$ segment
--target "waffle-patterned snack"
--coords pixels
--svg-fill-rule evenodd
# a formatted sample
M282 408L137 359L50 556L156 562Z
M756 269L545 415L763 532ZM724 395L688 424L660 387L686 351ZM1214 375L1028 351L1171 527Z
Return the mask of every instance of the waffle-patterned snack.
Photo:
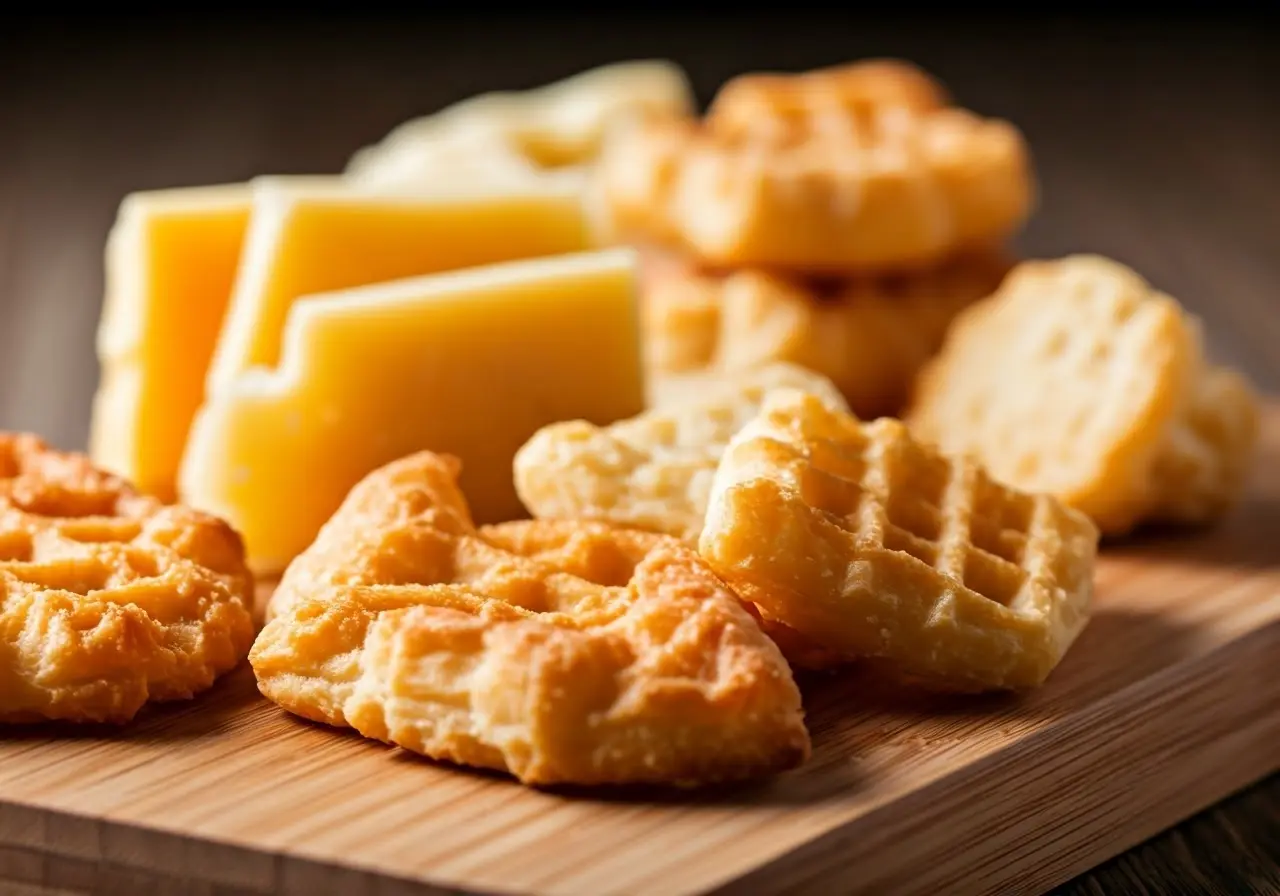
M668 537L588 523L530 521L475 528L456 482L460 464L451 457L420 453L390 464L360 482L314 543L286 572L250 657L261 691L285 709L309 719L353 727L360 733L434 758L504 771L529 784L663 783L688 786L773 773L801 763L810 751L798 691L782 654L692 549Z
M755 369L736 377L705 381L700 395L689 394L683 402L652 409L636 417L603 427L579 420L551 424L536 432L517 453L514 463L516 491L534 518L592 519L671 535L694 542L701 530L712 480L723 452L731 437L755 416L765 395L774 388L791 387L814 393L836 408L847 408L837 389L822 376L787 363Z
M580 168L596 157L605 132L613 122L631 115L653 112L675 115L691 114L695 102L685 74L674 64L659 60L638 60L599 67L541 87L522 91L496 91L469 98L436 113L401 124L376 145L358 151L349 162L345 176L366 187L411 188L419 186L433 187L475 178L498 183L540 177L581 178Z
M915 375L940 346L949 324L960 311L995 291L1010 265L1001 254L988 252L953 261L933 269L906 275L811 282L752 269L721 275L667 267L646 280L643 308L647 364L657 400L679 385L664 380L706 370L728 376L776 361L791 362L825 375L841 390L854 412L865 418L896 414L907 401Z
M760 414L733 438L717 473L699 549L715 571L766 618L780 620L818 645L850 658L867 657L886 659L907 676L946 690L1025 689L1044 682L1089 618L1098 531L1087 517L1048 497L1020 493L997 483L971 461L949 458L913 440L901 422L887 418L865 424L797 391L779 390L767 396Z
M1260 428L1260 413L1258 399L1247 379L1235 370L1223 367L1210 367L1198 375L1188 409L1169 433L1155 461L1152 477L1155 497L1147 518L1166 522L1196 524L1213 520L1228 511L1243 491Z
M223 521L181 506L165 505L139 494L123 480L94 467L86 456L54 451L33 435L0 434L0 723L27 723L48 720L119 723L130 721L147 702L190 699L245 658L253 638L251 611L253 587L239 536Z
M883 63L853 65L796 76L751 76L745 85L730 81L702 122L685 116L651 115L631 119L606 136L593 185L616 232L681 246L706 264L723 267L762 267L827 275L924 267L974 247L1001 242L1019 227L1034 206L1034 179L1025 142L1013 125L940 103L941 89L902 86L901 70L887 76Z
M648 386L670 374L702 372L710 369L722 336L722 278L701 272L680 256L659 250L646 249L638 253L640 260L641 308L644 352Z
M1078 255L1054 261L1025 262L1013 271L996 295L964 312L956 321L940 354L922 371L908 422L916 433L948 450L972 454L998 478L1024 489L1051 494L1092 516L1105 534L1122 534L1144 520L1208 521L1231 505L1241 491L1258 430L1257 401L1246 381L1237 374L1204 362L1198 321L1124 265L1098 256Z
M933 112L950 105L950 99L939 83L911 63L890 59L870 59L851 64L831 67L800 74L759 73L742 75L727 82L718 93L708 115L711 124L726 133L748 133L763 129L847 128L847 119L883 109L900 109L915 113Z

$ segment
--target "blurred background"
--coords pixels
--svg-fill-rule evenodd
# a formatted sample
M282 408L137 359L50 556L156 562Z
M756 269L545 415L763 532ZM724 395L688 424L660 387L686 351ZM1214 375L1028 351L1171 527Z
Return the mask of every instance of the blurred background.
M537 86L592 66L628 58L667 57L685 66L704 104L726 78L751 69L798 70L873 55L907 57L942 78L962 105L1017 122L1030 140L1042 187L1040 209L1019 243L1031 256L1098 251L1130 264L1206 318L1211 352L1241 365L1267 389L1280 386L1280 236L1275 225L1280 207L1280 60L1269 21L1242 16L1085 19L857 16L795 12L785 15L582 16L286 15L9 17L0 28L0 428L36 430L63 447L83 447L97 372L92 345L102 295L102 247L121 197L133 190L236 181L264 173L319 173L340 171L352 152L408 119L485 90Z

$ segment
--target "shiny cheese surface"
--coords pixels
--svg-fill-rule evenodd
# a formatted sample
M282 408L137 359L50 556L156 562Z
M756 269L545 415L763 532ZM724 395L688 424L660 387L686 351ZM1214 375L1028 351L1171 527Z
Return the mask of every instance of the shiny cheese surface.
M521 444L545 423L579 418L602 424L634 415L644 406L636 300L636 259L629 249L612 249L500 264L307 297L293 304L284 333L279 367L252 370L235 378L201 410L194 427L180 482L186 501L225 517L245 535L253 567L261 573L277 572L306 547L349 490L366 472L421 448L454 454L464 463L461 482L478 522L493 522L524 515L513 486L512 461Z
M278 364L284 324L295 301L302 296L495 262L578 251L588 248L588 225L578 192L568 184L529 184L517 190L452 191L404 196L356 190L337 182L302 186L282 178L263 178L253 182L253 207L241 265L207 381L208 394L218 394L248 368Z
M203 397L206 373L233 286L250 211L251 191L245 184L137 193L125 198L108 240L105 261L106 290L97 346L102 375L93 408L90 447L95 462L134 481L139 488L168 500L173 497L176 476L191 421Z

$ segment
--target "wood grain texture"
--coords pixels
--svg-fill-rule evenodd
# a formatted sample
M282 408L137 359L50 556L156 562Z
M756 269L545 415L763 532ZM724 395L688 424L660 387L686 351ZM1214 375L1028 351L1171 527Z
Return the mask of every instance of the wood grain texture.
M1280 79L1273 28L1265 19L1121 18L1094 21L1025 17L857 17L795 12L770 16L589 17L447 18L433 12L417 17L253 18L7 19L0 24L0 428L36 429L66 448L83 446L97 369L91 347L102 292L101 245L121 197L130 190L238 180L263 172L326 172L400 121L487 88L531 86L607 60L664 55L684 63L704 101L725 77L752 68L797 69L875 53L913 58L944 77L962 103L1018 122L1032 143L1042 185L1040 210L1020 242L1030 255L1099 250L1132 264L1204 317L1214 354L1242 366L1265 387L1280 391L1280 301L1280 233L1273 225L1280 202L1280 122L1274 114ZM1280 891L1280 775L1066 885L1060 894ZM52 892L201 892L170 876L148 876L115 847L42 878L29 871L45 857L0 852L0 893L48 879ZM1277 542L1280 515L1248 509L1257 538ZM159 734L146 726L127 742Z
M499 777L438 765L353 735L298 721L259 697L243 668L198 702L155 711L124 733L21 730L0 742L0 853L11 879L42 884L90 863L180 886L234 887L248 892L298 894L462 891L573 894L637 893L989 893L1042 891L1135 844L1280 767L1280 692L1272 678L1280 644L1280 571L1270 533L1280 512L1280 406L1268 414L1263 457L1249 499L1225 525L1197 533L1169 533L1109 548L1099 571L1096 616L1046 687L1026 696L942 697L901 689L866 672L841 671L803 681L815 756L801 769L764 783L696 798L650 791L534 791Z

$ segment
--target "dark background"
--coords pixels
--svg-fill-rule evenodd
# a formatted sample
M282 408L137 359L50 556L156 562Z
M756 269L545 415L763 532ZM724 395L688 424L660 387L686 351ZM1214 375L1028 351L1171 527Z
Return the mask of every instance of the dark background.
M399 122L484 90L533 87L592 66L627 58L668 57L684 65L704 103L727 77L751 69L795 70L870 56L905 56L941 77L961 103L1020 124L1031 144L1042 188L1039 213L1018 242L1032 256L1098 251L1126 262L1204 317L1211 353L1243 367L1268 391L1280 387L1280 32L1266 19L1215 6L1216 16L1160 13L1092 19L1044 16L834 15L793 9L785 15L701 14L644 18L598 12L576 16L482 13L470 15L225 15L0 18L0 428L36 430L63 447L83 447L97 371L92 349L102 290L102 249L120 199L133 190L242 180L262 173L319 173L340 171L352 151L378 139ZM1073 883L1064 892L1280 892L1280 782L1273 780Z

